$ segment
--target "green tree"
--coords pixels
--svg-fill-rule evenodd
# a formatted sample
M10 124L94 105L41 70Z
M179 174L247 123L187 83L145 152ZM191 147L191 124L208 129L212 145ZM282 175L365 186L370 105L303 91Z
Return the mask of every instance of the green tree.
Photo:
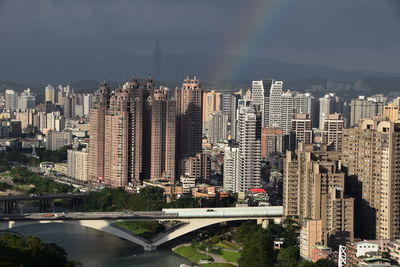
M334 262L327 259L320 259L315 263L317 267L336 267L336 264Z
M279 267L296 267L298 263L299 257L299 248L297 247L295 247L291 246L293 247L284 248L280 249L280 250L277 257L277 264L274 266Z

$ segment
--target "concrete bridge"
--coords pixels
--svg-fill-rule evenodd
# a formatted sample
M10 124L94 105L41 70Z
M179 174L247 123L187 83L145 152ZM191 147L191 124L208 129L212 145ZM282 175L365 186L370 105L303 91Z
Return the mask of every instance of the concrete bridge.
M39 213L16 215L6 215L0 216L0 230L10 230L16 227L33 224L52 223L66 223L84 226L106 232L135 243L142 246L147 251L153 251L160 245L186 234L211 225L230 221L247 220L255 220L265 228L271 220L275 223L281 223L283 215L283 206L274 206L272 207L251 207L229 208L207 208L185 209L164 209L160 212L105 212L99 213L95 212L85 213L46 213L48 214ZM128 221L149 221L180 221L180 223L149 240L139 237L116 225L117 222Z

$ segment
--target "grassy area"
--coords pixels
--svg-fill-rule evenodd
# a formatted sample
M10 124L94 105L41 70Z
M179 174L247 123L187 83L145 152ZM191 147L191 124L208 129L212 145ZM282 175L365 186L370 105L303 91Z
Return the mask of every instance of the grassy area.
M154 237L165 230L164 226L158 223L160 222L156 221L138 221L132 222L126 221L128 222L117 222L116 225L125 229L134 234L142 237L148 239L150 239Z
M190 246L182 246L175 249L174 252L175 253L195 263L197 263L202 259L207 259L208 257L207 255L199 252Z
M238 246L235 244L231 242L225 241L222 241L218 242L215 246L222 248L224 248L234 250L239 250L239 246Z
M222 251L222 256L226 261L231 262L237 262L240 257L240 253L238 252L223 250Z
M227 263L212 263L208 264L202 264L201 267L235 267L235 265Z
M27 192L32 188L35 186L31 185L21 185L15 184L14 187L15 189Z

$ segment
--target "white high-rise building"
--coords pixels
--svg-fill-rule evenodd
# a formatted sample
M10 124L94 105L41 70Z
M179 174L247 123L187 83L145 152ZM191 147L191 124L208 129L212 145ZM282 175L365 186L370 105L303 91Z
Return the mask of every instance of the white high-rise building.
M17 107L17 95L15 91L13 90L6 90L5 93L5 107L6 109L15 110Z
M238 168L239 148L237 147L226 147L224 151L224 163L223 184L224 190L234 192L238 192Z
M239 152L238 165L239 169L238 176L238 191L243 192L253 188L261 187L261 115L258 109L258 106L251 105L249 106L240 106L238 121L238 133L237 133L239 145Z
M45 88L45 102L51 102L49 103L55 104L56 102L56 94L55 87L51 85L47 85Z
M292 124L292 120L295 114L309 114L311 120L314 112L315 104L315 100L313 96L309 93L305 93L305 94L293 91L287 91L282 94L281 111L281 127L285 135L286 134L290 134Z
M35 97L31 92L30 87L22 92L18 98L18 109L22 110L31 109L35 107Z
M322 128L324 124L323 122L325 118L328 114L332 114L337 113L343 114L343 103L341 99L333 93L328 93L330 94L327 94L323 97L319 99L320 108L319 117L319 126L322 130Z
M259 105L262 115L262 127L276 126L280 126L281 114L280 107L281 109L281 103L283 83L282 81L268 80L261 80L257 81L253 81L252 86L252 104Z

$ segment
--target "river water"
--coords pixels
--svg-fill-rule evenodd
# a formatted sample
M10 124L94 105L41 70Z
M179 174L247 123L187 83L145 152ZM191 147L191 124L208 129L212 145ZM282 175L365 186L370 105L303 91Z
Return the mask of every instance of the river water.
M76 260L84 264L84 266L121 267L133 266L144 267L176 267L183 263L189 264L190 262L174 254L169 250L165 249L161 249L155 252L144 252L141 248L134 244L107 233L76 225L64 224L39 224L19 227L12 230L20 233L25 236L37 236L47 243L55 243L64 248L68 254L70 259Z

